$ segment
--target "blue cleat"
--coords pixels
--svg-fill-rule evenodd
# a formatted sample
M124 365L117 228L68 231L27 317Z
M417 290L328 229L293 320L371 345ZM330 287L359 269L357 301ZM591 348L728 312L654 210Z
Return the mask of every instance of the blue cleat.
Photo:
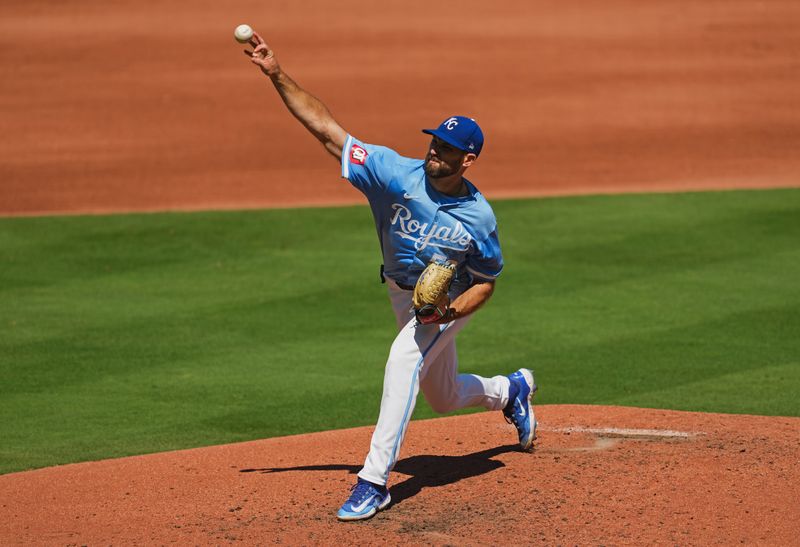
M391 502L391 497L386 487L380 487L369 482L359 478L357 482L351 489L351 494L349 498L338 511L337 518L344 521L360 520L370 518L380 510L384 509Z
M511 384L510 391L510 399L503 412L507 422L513 424L518 432L520 446L524 450L528 450L536 437L537 423L531 402L531 398L537 390L532 371L527 369L521 369L507 376Z

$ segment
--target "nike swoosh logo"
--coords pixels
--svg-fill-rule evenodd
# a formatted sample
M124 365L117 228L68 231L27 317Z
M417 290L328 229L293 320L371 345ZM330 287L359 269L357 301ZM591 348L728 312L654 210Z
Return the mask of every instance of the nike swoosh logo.
M375 495L371 495L373 496L368 497L363 503L356 507L353 507L353 511L357 513L358 513L364 510L375 497Z
M413 199L417 199L417 196L411 195L407 193L404 193L403 196L404 199L409 200Z
M520 412L522 415L522 417L525 417L527 413L526 412L524 405L520 402L519 405Z

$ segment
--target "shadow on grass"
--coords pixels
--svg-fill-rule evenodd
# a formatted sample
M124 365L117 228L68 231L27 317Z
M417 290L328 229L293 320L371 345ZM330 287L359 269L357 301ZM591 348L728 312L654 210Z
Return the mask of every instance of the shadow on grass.
M390 488L393 506L418 494L423 488L443 486L456 483L460 480L484 474L505 466L502 462L491 458L498 455L519 450L519 445L513 444L493 448L460 456L417 455L402 459L394 466L394 471L411 476L408 479ZM361 469L361 465L335 464L321 464L279 468L241 469L240 473L274 473L292 471L336 471L343 470L355 474Z

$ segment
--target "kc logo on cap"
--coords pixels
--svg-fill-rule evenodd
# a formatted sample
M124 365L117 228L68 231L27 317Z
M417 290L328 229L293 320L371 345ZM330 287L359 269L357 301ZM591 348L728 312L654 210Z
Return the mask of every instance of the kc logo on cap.
M474 153L476 156L480 154L484 143L484 136L479 126L475 120L471 118L463 116L451 116L442 122L437 129L423 129L423 133L429 134L435 136L462 151Z

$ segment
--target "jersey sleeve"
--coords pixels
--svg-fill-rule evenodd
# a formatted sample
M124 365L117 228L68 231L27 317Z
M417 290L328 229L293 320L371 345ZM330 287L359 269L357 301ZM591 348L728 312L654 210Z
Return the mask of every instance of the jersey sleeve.
M341 176L350 181L353 186L369 197L369 196L381 193L386 190L391 180L395 165L399 157L397 153L386 147L368 144L362 142L349 135L342 150Z
M471 251L467 256L466 261L466 270L474 279L483 280L494 280L500 275L504 264L496 227L483 241L474 241Z

